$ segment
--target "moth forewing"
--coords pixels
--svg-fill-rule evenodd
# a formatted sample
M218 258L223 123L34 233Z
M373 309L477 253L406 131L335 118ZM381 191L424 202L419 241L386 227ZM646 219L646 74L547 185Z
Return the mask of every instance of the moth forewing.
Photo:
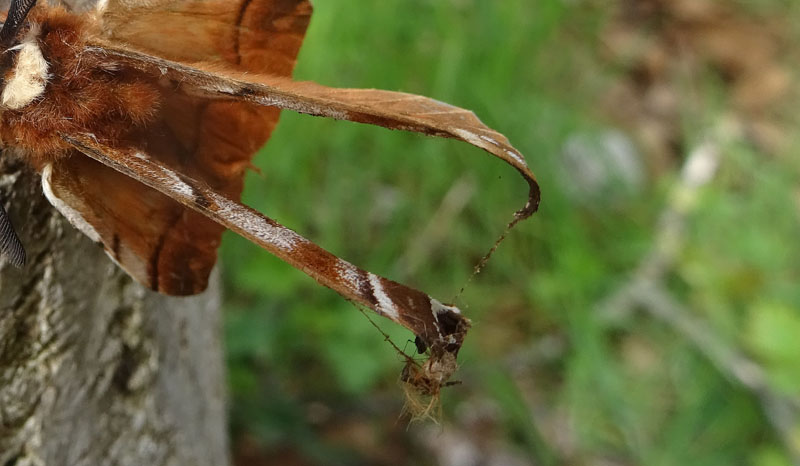
M539 186L524 158L510 143L505 136L486 126L470 111L422 96L398 92L369 89L343 89L327 87L313 82L299 82L283 77L249 73L245 74L221 67L201 64L185 65L99 41L87 48L88 52L113 58L172 83L179 91L212 99L245 101L264 106L273 106L306 114L375 125L397 130L416 132L433 136L458 139L481 149L511 165L521 174L530 187L528 202L516 213L519 219L526 218L537 210L540 197Z

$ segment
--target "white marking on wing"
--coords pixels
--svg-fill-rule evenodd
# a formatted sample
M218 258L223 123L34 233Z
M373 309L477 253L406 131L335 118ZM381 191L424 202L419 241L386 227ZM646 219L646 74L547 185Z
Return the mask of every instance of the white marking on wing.
M515 152L510 150L506 150L505 152L513 159L523 166L527 166L527 162L523 159L521 155Z
M381 278L372 273L368 273L368 279L373 291L374 295L378 302L377 307L379 311L387 317L398 322L400 319L399 312L393 300L386 294L381 282Z
M193 189L178 176L177 173L167 168L162 166L161 169L166 176L167 177L158 177L169 186L173 192L177 192L189 199L193 199ZM149 162L149 157L145 154L135 152L133 156L141 160Z
M274 224L241 205L227 198L212 191L206 191L201 193L217 207L210 211L262 241L287 252L292 252L298 244L309 242L293 231L278 224ZM164 166L154 163L146 154L135 152L133 157L144 162L136 169L147 172L146 178L159 180L165 185L169 187L169 191L189 204L196 203L196 194L194 189L175 172Z
M449 311L453 312L457 314L461 314L461 310L458 307L446 305L442 303L436 299L431 297L430 300L432 310L435 317L444 312Z
M100 242L101 238L99 234L92 225L87 222L80 213L58 197L53 192L51 183L52 169L52 165L47 163L42 172L42 184L44 193L49 202L65 217L69 220L69 222L93 241Z
M433 314L434 320L434 324L436 327L437 331L440 336L443 336L439 324L439 317L440 315L448 312L452 312L456 314L461 314L460 309L454 306L445 305L436 299L431 297L430 300L431 309ZM448 336L447 343L452 344L457 342L455 335L451 334Z
M471 144L486 149L486 143L490 144L495 147L503 150L509 157L522 166L528 166L522 156L514 151L506 149L496 140L490 137L483 135L478 135L470 131L462 129L454 129L453 132L460 137Z
M355 266L340 259L336 264L335 269L339 278L349 286L353 290L358 292L362 286L362 279L361 274Z
M289 252L293 251L298 244L309 242L293 231L280 225L273 225L264 218L223 196L208 192L207 196L217 207L216 211L218 215L228 220L267 243L274 245L283 250Z
M497 146L501 145L494 139L484 135L480 135L479 137L484 140L496 146Z
M111 260L115 265L123 269L123 270L127 270L127 268L120 263L118 259L114 257L113 252L108 250L104 248L104 251L106 254Z

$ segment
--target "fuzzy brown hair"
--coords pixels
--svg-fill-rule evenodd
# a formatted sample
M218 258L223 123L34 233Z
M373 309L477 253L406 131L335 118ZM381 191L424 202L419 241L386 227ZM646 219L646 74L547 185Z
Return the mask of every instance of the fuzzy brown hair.
M31 154L31 162L37 169L69 153L70 148L62 139L60 134L89 133L100 141L110 145L154 118L160 105L160 92L151 80L135 71L122 67L120 63L89 53L84 53L86 35L91 27L87 19L76 16L61 8L37 7L30 12L29 21L38 24L41 31L37 41L49 66L49 77L43 95L24 107L15 110L5 109L0 116L0 134L3 144L20 148Z

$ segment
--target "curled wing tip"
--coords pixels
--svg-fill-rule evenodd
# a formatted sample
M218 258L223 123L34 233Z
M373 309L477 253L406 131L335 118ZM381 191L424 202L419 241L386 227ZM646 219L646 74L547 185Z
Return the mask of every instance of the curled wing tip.
M515 168L527 182L530 188L527 202L524 207L515 213L514 224L529 217L538 210L540 199L540 189L535 177L521 153L512 146L505 136L492 130L475 131L465 128L453 129L453 135L457 138L472 145L480 148L505 161Z
M528 201L523 208L514 213L515 223L526 219L536 212L538 209L540 201L540 191L538 185L534 181L531 185Z
M536 212L538 209L541 198L541 191L535 176L528 166L523 155L515 149L503 138L506 142L506 147L498 145L511 159L503 158L517 169L529 185L529 192L528 199L524 207L515 213L515 220L520 221L526 219Z

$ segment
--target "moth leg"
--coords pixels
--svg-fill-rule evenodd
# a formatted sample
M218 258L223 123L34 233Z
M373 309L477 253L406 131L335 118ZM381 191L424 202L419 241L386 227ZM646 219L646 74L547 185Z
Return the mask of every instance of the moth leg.
M423 339L418 336L415 336L414 343L418 353L420 354L424 354L427 350L427 346L423 340Z

